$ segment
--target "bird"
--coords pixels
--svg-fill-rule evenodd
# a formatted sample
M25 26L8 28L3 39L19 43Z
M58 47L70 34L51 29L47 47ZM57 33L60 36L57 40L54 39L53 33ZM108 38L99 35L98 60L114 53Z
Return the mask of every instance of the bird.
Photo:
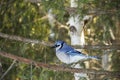
M67 64L77 63L77 62L86 60L90 59L94 59L99 60L99 57L97 56L90 56L86 55L81 52L76 50L71 46L66 43L66 42L59 40L57 41L56 41L52 47L53 48L55 48L56 55L59 60L64 63Z

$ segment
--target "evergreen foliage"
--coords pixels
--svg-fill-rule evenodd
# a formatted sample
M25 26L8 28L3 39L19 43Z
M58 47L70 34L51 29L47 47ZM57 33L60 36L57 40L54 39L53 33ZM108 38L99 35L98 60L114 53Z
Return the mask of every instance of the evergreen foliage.
M68 10L66 10L70 5L69 0L41 0L41 1L37 3L29 2L33 0L1 0L0 3L0 32L5 33L11 35L15 35L24 37L32 39L37 39L41 41L51 42L53 41L49 38L50 32L51 27L48 21L48 19L43 19L44 16L46 16L49 9L52 9L57 21L64 25L66 25L66 23L69 17L69 13L76 13L81 14L79 15L84 16L88 14L91 15L95 15L92 21L86 26L85 31L85 38L88 45L106 45L104 44L113 45L120 45L120 0L78 0L78 5L79 5L75 11L76 12L72 12ZM46 46L41 45L37 44L24 43L22 42L5 39L0 37L0 51L3 51L12 53L16 55L35 60L36 61L52 64L61 64L57 58L56 58L54 50ZM19 62L17 62L11 70L6 76L3 80L30 80L32 76L32 80L73 80L74 78L72 73L64 72L53 71L46 69L42 68L38 68L34 66L32 66L32 71L31 69L31 65L29 65ZM118 50L113 49L109 52L111 60L113 61L109 62L110 66L110 71L119 71L120 69L120 65L118 62L120 59L120 51ZM65 28L60 28L58 24L56 24L53 29L56 35L55 36L53 40L64 40L69 43L70 39L68 35L68 30ZM3 72L5 72L12 62L12 60L4 57L0 56L0 63L2 64ZM102 56L104 52L104 50L85 50L86 53L89 53L93 55L97 55ZM92 65L93 65L98 68L101 69L100 63L98 62L94 62L96 63L91 63L91 68L93 68ZM115 38L114 40L111 34L112 33L113 33ZM96 13L91 13L91 11L93 11ZM111 79L114 80L114 78Z

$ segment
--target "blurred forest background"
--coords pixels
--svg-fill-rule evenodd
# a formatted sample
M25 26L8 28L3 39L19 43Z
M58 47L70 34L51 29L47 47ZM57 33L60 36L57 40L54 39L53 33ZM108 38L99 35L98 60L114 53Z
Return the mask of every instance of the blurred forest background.
M58 40L63 40L69 44L70 44L70 38L68 34L69 30L63 27L59 27L62 25L67 26L66 24L70 15L68 14L74 12L81 15L82 16L88 15L92 15L94 16L92 20L87 24L84 30L85 30L85 35L86 45L120 45L120 0L78 0L78 7L74 9L70 9L70 1L68 0L0 0L0 33L4 33L10 35L14 35L37 40L48 42L52 42ZM52 64L60 64L60 61L56 58L54 50L47 46L36 44L26 43L13 40L11 40L0 37L0 51L11 53L15 55L23 57L34 60L40 62ZM33 65L31 70L31 65L25 64L21 62L16 62L14 66L12 68L7 74L4 78L3 80L30 80L32 76L32 80L74 80L73 74L68 72L60 71L55 71L44 68L39 68L34 66ZM108 53L109 55L109 66L108 70L111 71L120 71L120 50L114 48L112 49L84 49L85 54L86 53L90 53L90 55L97 55L101 56L104 54ZM5 72L11 64L12 64L13 60L0 56L0 62L2 67L2 71L0 73L0 77ZM55 25L50 25L48 18L47 19L48 12L51 8L56 19L56 21ZM100 70L102 69L101 66L101 62L91 62L89 68ZM110 77L112 78L108 80L116 80L118 79ZM51 37L51 32L54 33Z

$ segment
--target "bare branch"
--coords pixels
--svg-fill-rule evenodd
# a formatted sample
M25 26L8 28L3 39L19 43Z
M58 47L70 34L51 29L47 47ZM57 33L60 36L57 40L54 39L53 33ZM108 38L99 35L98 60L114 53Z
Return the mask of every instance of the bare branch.
M40 0L26 0L24 1L28 1L32 3L40 3L42 1Z
M99 70L89 69L81 69L69 68L61 66L46 64L41 62L37 62L30 59L25 58L17 56L14 55L9 53L3 52L0 51L0 55L5 57L8 58L16 60L20 62L22 62L28 64L34 63L32 64L38 67L47 68L51 70L61 71L70 72L74 72L79 73L79 72L91 74L102 75L106 75L114 77L120 77L120 72L119 71L115 71L111 72L112 71L105 71L101 70L97 71Z
M2 74L3 70L2 69L2 65L0 61L0 77Z
M21 42L30 43L39 44L47 46L51 46L54 44L52 43L51 43L43 41L35 40L29 39L22 37L13 35L3 34L5 33L0 33L0 37L12 40L21 41ZM111 49L120 50L120 45L86 45L82 46L84 45L79 46L75 45L77 46L73 46L74 48L81 49Z
M79 48L82 49L109 49L116 50L120 50L120 45L89 45L79 46L76 45L76 46L73 47L79 49Z
M7 70L2 76L0 79L1 80L5 77L5 76L12 68L16 62L16 60L13 60L12 64L10 66Z
M89 15L94 14L92 15L96 15L109 14L114 14L119 10L113 9L109 10L105 11L107 10L94 9L92 10L88 10L86 14ZM73 8L69 7L66 7L65 10L70 13L76 13L78 9L74 7Z
M30 43L41 44L46 46L50 46L53 45L44 41L35 40L29 39L26 38L13 35L3 34L5 33L0 33L0 37L5 38L12 40L21 41L21 42Z

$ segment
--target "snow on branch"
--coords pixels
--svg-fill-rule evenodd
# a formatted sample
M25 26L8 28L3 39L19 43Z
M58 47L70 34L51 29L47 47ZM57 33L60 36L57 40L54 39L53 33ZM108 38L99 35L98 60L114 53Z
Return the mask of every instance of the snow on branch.
M0 55L4 57L12 59L17 61L22 62L26 64L31 64L37 67L47 68L47 69L59 71L72 72L79 72L91 74L95 75L93 74L98 75L105 75L111 77L111 76L114 77L120 77L120 72L118 71L107 71L101 70L87 69L78 69L74 68L66 67L55 65L48 64L40 62L33 61L33 60L21 57L8 53L0 51Z
M52 46L53 44L53 43L42 41L37 40L33 39L35 40L31 39L30 39L18 36L5 34L4 33L0 33L0 37L7 39L19 41L23 42L28 43L40 44L46 46ZM120 50L120 45L87 45L81 46L83 45L79 46L75 45L77 46L73 46L74 48L81 49L111 49Z

